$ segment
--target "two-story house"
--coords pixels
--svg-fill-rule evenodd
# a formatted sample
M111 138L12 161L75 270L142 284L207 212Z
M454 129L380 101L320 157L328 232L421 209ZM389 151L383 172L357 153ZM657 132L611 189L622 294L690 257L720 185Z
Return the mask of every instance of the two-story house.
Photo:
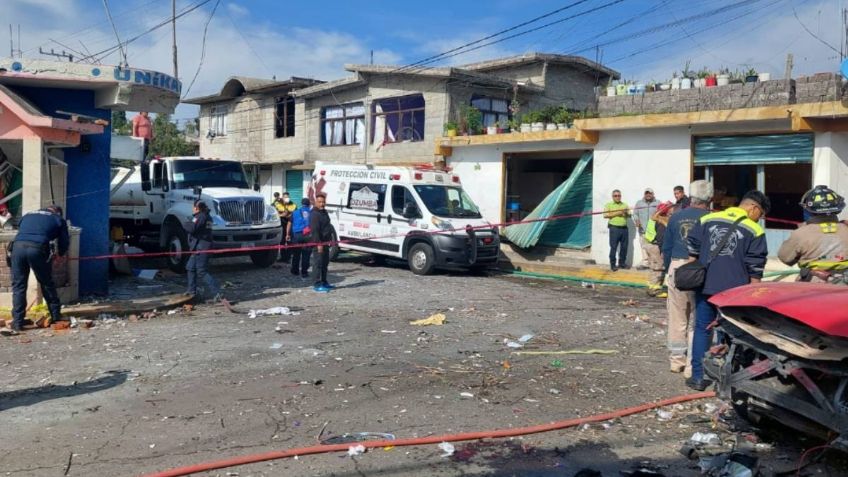
M473 105L482 111L484 126L511 119L510 104L516 99L522 111L536 110L548 105L563 106L573 110L595 109L597 86L618 77L618 73L582 57L533 53L453 67L419 68L378 65L345 65L350 77L328 82L298 79L279 82L236 77L229 80L218 95L189 99L187 103L200 105L201 156L228 157L260 165L259 179L265 193L289 189L297 199L302 188L295 182L317 161L381 164L413 164L434 162L435 140L442 136L446 122L457 120L463 107Z

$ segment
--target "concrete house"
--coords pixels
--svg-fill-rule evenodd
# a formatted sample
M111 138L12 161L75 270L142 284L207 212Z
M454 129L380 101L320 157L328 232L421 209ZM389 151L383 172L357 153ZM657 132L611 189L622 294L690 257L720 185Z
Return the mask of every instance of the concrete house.
M591 152L591 160L578 177L568 176L578 194L553 213L602 211L613 189L621 189L624 201L633 206L647 187L653 188L659 200L672 200L672 187L703 178L713 181L716 189L715 208L723 208L736 203L746 191L757 188L771 197L772 211L764 223L770 254L775 254L781 243L803 218L799 203L802 194L816 184L826 184L843 194L848 194L848 109L841 76L829 73L806 77L656 92L627 96L603 96L598 98L598 118L578 119L570 130L440 139L439 146L449 165L462 175L464 187L481 204L484 216L495 223L508 217L510 201L518 202L524 214L534 208L537 198L526 189L516 191L510 162L528 153L560 156ZM535 231L535 249L512 257L525 268L556 261L556 257L578 258L575 263L608 264L608 232L605 220L598 214L551 222ZM642 261L635 229L631 224L630 259L634 265ZM580 248L583 253L564 252L563 248Z
M618 73L581 57L533 53L454 67L427 68L378 65L345 65L350 77L324 83L305 84L291 79L289 98L294 98L293 140L279 141L277 120L268 104L276 104L267 93L270 83L260 80L230 79L219 95L191 99L185 102L201 105L200 129L201 133L200 152L202 156L227 157L260 164L259 178L266 195L285 188L297 199L302 191L296 182L309 179L304 173L317 161L375 164L407 164L432 163L437 157L434 153L434 141L442 136L446 122L458 120L462 108L471 104L482 111L484 127L512 119L511 103L516 99L522 111L536 110L548 105L564 106L573 110L594 109L597 85L618 77ZM222 131L228 137L220 141Z

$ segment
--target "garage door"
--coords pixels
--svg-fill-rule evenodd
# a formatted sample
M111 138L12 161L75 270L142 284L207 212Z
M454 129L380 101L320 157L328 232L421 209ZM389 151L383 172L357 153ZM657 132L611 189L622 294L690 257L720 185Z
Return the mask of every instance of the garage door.
M286 174L285 178L286 190L289 194L291 199L295 204L299 204L303 196L303 171L297 170L289 170L284 173Z
M717 165L760 164L788 164L811 163L813 156L813 134L775 134L769 135L698 137L695 141L695 154L694 161L696 166Z

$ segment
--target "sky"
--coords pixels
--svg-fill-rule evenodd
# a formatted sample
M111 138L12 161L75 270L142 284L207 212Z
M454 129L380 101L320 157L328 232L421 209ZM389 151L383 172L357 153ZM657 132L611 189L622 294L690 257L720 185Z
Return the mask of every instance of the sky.
M382 64L408 65L527 22L531 23L474 45L482 47L433 62L431 66L454 65L534 51L582 55L619 71L625 79L646 83L667 81L689 63L692 69L756 70L783 78L787 53L794 54L793 75L838 71L843 38L842 9L848 7L848 0L713 0L706 2L686 2L678 0L517 0L397 2L380 0L362 1L211 0L177 20L179 71L184 96L191 97L218 92L228 77L235 75L283 79L294 76L331 80L348 76L343 64L371 62ZM118 44L102 0L1 0L0 5L0 45L8 45L7 23L20 24L23 57L40 58L39 48L77 52L76 57L106 50ZM171 0L108 0L118 34L124 42L143 33L170 16ZM173 73L170 25L142 35L126 47L129 66ZM180 105L174 116L179 119L197 116L196 106ZM104 64L120 64L120 52L97 58ZM205 0L177 0L178 13Z

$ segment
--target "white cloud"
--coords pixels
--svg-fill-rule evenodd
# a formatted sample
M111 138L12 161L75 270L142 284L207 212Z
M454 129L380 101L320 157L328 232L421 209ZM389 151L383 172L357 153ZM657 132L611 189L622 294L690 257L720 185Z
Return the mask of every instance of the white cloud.
M250 10L243 6L239 4L232 2L228 2L226 5L227 11L235 17L239 18L249 16Z

